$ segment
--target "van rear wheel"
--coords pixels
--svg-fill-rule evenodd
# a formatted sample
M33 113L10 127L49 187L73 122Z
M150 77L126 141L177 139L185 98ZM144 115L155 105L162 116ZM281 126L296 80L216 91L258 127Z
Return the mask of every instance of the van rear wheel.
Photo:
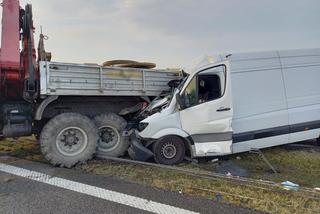
M182 139L176 136L168 136L158 140L158 141L154 143L153 147L154 157L156 162L161 164L170 165L174 165L180 163L184 159L185 155L185 147L184 143Z

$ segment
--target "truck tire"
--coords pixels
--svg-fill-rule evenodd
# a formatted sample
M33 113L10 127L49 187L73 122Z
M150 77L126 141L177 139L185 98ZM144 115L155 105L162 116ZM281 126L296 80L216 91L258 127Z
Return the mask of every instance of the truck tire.
M116 157L124 155L127 150L129 146L129 138L122 135L122 131L123 132L127 125L126 120L116 114L112 113L108 113L106 114L97 115L94 119L94 123L98 128L99 139L98 140L98 147L96 156L100 158L108 157L108 156L112 157Z
M184 143L182 139L176 136L167 136L162 138L155 142L153 146L154 158L157 163L168 165L174 165L180 163L181 163L185 156L185 147Z
M96 151L97 143L98 138L97 129L93 122L88 118L80 114L74 113L64 113L55 117L48 122L43 128L40 136L40 140L41 150L45 158L52 164L57 166L70 168L71 167L78 163L82 163L92 158Z

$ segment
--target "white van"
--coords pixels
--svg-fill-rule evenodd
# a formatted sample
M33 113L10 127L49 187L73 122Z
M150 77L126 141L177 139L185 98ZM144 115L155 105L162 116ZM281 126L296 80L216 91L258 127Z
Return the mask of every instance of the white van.
M222 57L214 63L208 63L188 72L189 74L176 89L167 105L163 107L161 111L150 116L140 122L137 133L138 141L134 137L128 153L135 159L145 160L153 156L157 162L164 164L175 164L180 162L187 153L193 158L208 156L218 156L248 151L252 149L263 148L305 140L319 138L320 131L320 49L306 49L302 50L276 51L254 53L234 54L227 57Z

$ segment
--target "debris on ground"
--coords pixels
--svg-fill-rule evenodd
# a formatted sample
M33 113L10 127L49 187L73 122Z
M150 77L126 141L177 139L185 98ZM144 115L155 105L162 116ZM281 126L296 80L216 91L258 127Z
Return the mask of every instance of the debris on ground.
M233 176L232 175L229 171L226 175L229 177Z
M211 163L215 163L219 161L219 159L217 158L214 159L213 160L212 158Z
M223 196L219 193L218 192L215 196L215 200L218 202L222 202L223 200Z
M249 175L248 170L244 168L235 163L236 162L230 161L220 163L217 167L216 165L216 171L221 174L223 174L229 176L233 176L248 177Z
M284 181L286 182L282 182L281 185L282 185L284 189L289 190L298 191L299 189L299 185L294 183L290 181Z
M269 161L266 157L261 150L262 149L252 149L248 152L251 153L259 155L260 158L261 156L261 158L267 165L272 171L274 173L278 173L276 169L274 167Z

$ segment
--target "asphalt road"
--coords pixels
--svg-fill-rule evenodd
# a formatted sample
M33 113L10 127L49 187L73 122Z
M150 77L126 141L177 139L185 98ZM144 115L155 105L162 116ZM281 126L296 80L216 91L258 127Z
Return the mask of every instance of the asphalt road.
M167 207L174 209L178 213L186 213L187 211L199 213L257 213L257 212L231 205L217 202L198 197L194 197L172 192L165 191L134 183L121 180L113 177L99 176L92 174L84 173L79 170L73 169L63 169L44 164L22 160L0 157L0 213L4 214L57 213L64 213L68 214L77 213L119 213L123 214L128 213L149 213L145 210L155 209L151 206L159 207L159 213L167 213L163 210ZM6 168L14 167L16 174L22 174L26 169L36 173L42 173L50 177L43 182L36 176L31 176L27 174L21 175L17 175L13 173L4 172ZM98 187L102 192L108 192L112 191L111 197L115 196L115 202L91 191L92 195L87 194L90 189ZM58 178L63 178L62 182L64 187L58 186L53 180L62 180ZM137 202L146 198L149 201L142 205ZM83 188L79 192L76 188ZM153 206L151 202L158 202ZM133 203L138 203L138 205L129 205ZM119 193L123 193L118 196Z

